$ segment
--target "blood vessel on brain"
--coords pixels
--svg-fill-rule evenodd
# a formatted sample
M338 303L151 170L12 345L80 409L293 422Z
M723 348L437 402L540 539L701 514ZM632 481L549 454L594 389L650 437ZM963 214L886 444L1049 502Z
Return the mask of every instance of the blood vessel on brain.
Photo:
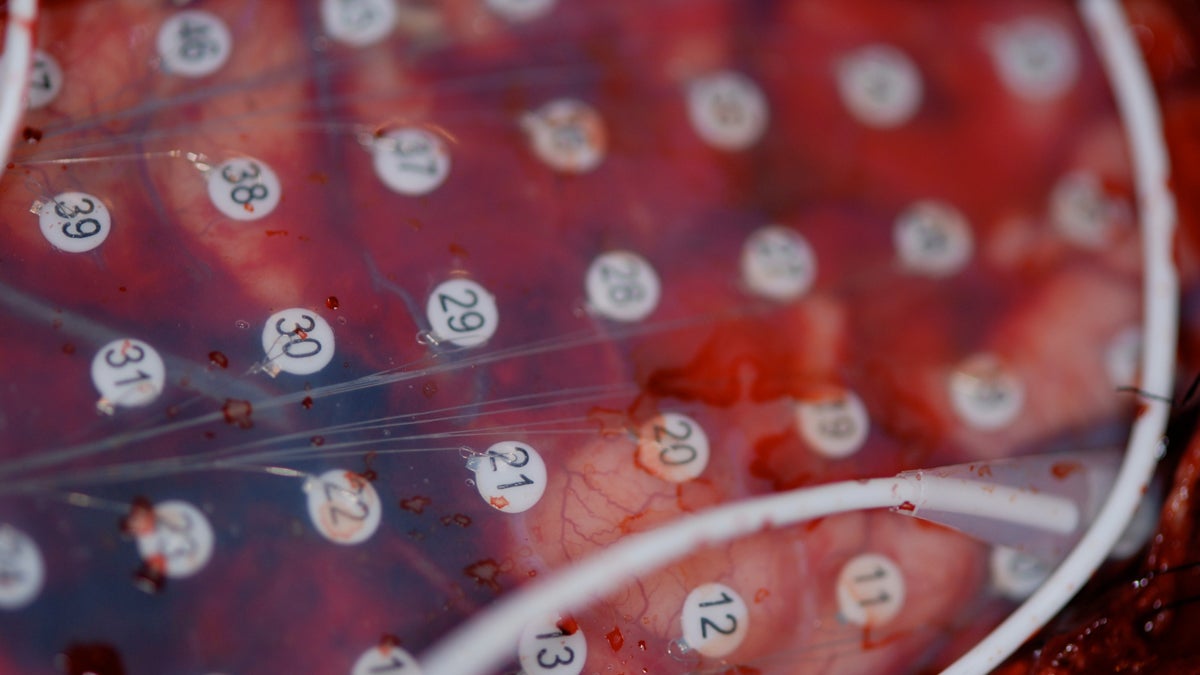
M206 3L230 30L229 57L207 76L156 68L156 30L177 10L138 3L53 3L44 8L37 42L61 67L62 88L36 111L0 187L2 305L7 386L0 391L3 517L36 541L45 560L45 590L26 608L2 613L0 673L44 669L62 652L80 669L116 654L131 673L182 670L345 672L371 647L420 650L500 594L629 534L750 494L1016 452L1122 441L1130 410L1105 373L1110 344L1139 317L1136 227L1120 215L1132 196L1119 124L1077 19L1062 5L949 6L935 14L880 3L564 3L528 16L497 2L407 8L388 37L362 45L326 40L318 13L282 3ZM588 643L587 664L675 672L701 663L671 647L689 591L719 581L746 601L749 632L725 660L769 673L819 665L872 672L948 662L1008 607L987 589L985 548L960 536L884 514L859 514L746 538L725 550L700 552L573 618ZM143 563L106 510L139 498L193 503L211 524L216 544L204 568L149 598L127 580ZM1073 81L1049 100L1015 93L988 48L1034 17L1078 52ZM166 382L147 403L98 415L88 361L109 342L139 339L163 356ZM839 625L837 579L863 554L880 554L904 572L904 608L882 626ZM536 448L548 471L541 501L517 516L481 499L463 454L511 467L511 486L531 480L514 457L479 455L501 440ZM75 191L98 197L111 217L100 245L78 254L47 239L29 207ZM963 218L970 238L944 273L911 244L902 259L893 234L901 215L931 200ZM1113 214L1096 237L1067 236L1054 222L1050 187L1072 172L1097 177L1095 212ZM557 100L586 103L585 129L555 128L540 152L528 118ZM359 544L334 546L308 521L307 503L329 528L378 517L380 527ZM1007 377L1023 383L1019 415L989 429L970 422L986 418ZM802 433L796 403L836 410L850 390L868 415L818 418ZM592 298L588 267L614 250L636 253L639 267L613 267ZM375 475L368 501L354 479L330 488L301 476ZM956 401L950 374L982 361L967 395ZM109 382L139 378L136 354L122 351ZM74 220L46 226L74 243L93 226ZM768 239L743 260L753 234L769 226L799 236ZM683 468L698 451L694 422L710 449L697 477ZM931 216L921 242L963 235ZM233 606L253 607L255 630L227 620ZM866 70L843 67L843 58L878 46ZM555 149L588 157L586 169L553 162ZM622 315L602 303L650 298L657 300ZM438 152L385 142L402 130ZM284 367L319 352L330 361L320 369ZM871 600L882 586L872 577L855 597ZM178 529L162 546L195 548ZM454 344L452 333L478 331L487 337ZM189 30L187 54L209 54ZM437 181L403 173L433 167ZM710 625L733 631L721 612Z

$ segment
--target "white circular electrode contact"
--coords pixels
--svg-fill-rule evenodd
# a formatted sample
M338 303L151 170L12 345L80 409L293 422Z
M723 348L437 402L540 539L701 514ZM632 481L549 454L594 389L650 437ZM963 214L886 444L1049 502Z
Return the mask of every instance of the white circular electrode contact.
M1109 243L1120 226L1131 222L1132 214L1129 205L1122 200L1110 198L1105 192L1100 178L1095 173L1084 171L1074 171L1064 175L1056 182L1049 199L1049 217L1056 231L1072 243L1089 248L1099 248Z
M212 203L222 214L234 220L247 221L264 218L276 209L281 199L282 185L277 175L270 166L260 160L244 157L227 160L209 170L206 176L208 194Z
M732 71L721 71L695 79L689 83L686 90L687 111L693 128L703 141L715 149L730 151L738 151L746 149L757 143L765 133L769 120L769 110L767 100L760 87L746 75Z
M801 436L812 450L829 459L841 459L854 454L863 446L869 434L869 418L865 405L853 391L845 391L840 396L809 401L801 401L796 404L796 414L797 426Z
M651 264L638 254L627 251L612 251L600 255L590 264L585 277L585 287L590 308L597 313L609 319L625 322L641 321L654 311L660 300L661 288L658 276Z
M170 74L193 78L203 77L214 73L222 67L231 55L233 44L232 34L226 24L214 14L200 10L185 10L174 14L163 23L157 35L156 46L163 70Z
M683 639L687 646L708 657L719 658L734 653L749 633L749 616L748 607L743 598L734 589L720 583L708 583L693 589L688 595L684 603L681 615Z
M135 540L140 557L150 566L171 578L184 578L194 575L204 567L212 556L215 540L211 524L200 510L188 502L177 500L168 500L154 506L154 525L151 531L139 534Z
M756 294L779 302L785 302L804 296L815 281L817 268L815 255L808 241L797 232L785 227L773 225L761 228L752 233L744 244L741 259L741 272L743 281L750 290Z
M925 199L911 205L897 216L893 232L893 240L902 269L916 274L937 278L951 276L963 269L970 260L973 249L973 239L970 226L964 215L955 208L943 202Z
M108 342L98 350L91 363L91 377L94 385L101 397L100 409L110 413L112 406L135 407L148 405L159 397L164 388L166 369L163 359L153 347L139 339L123 338Z
M320 11L323 29L330 38L353 47L365 47L379 42L386 38L395 27L399 15L395 0L321 0Z
M845 563L838 576L836 590L840 617L852 625L873 628L885 624L898 614L904 603L906 591L906 585L902 572L892 559L878 554L862 554Z
M64 74L58 61L50 53L38 49L33 52L33 65L30 75L29 84L28 105L29 109L39 109L51 104L61 91L64 81Z
M350 675L421 675L422 671L413 656L405 650L397 646L391 645L380 645L369 649L360 656L353 665Z
M7 524L0 524L0 610L19 610L33 602L43 587L45 578L45 565L39 548L33 539L19 529Z
M444 142L435 134L424 129L410 127L394 130L373 139L370 146L375 174L392 192L410 196L418 196L430 193L442 184L449 175L451 164L449 152Z
M1008 599L1019 602L1027 598L1044 582L1053 569L1037 558L1007 546L997 546L992 549L989 562L992 586Z
M837 86L842 102L853 117L865 126L882 129L899 127L909 121L918 110L923 98L923 85L921 75L915 64L905 53L890 45L878 44L859 48L846 55L836 64L835 75Z
M70 253L81 253L93 250L101 245L108 237L112 228L112 217L106 205L95 195L73 191L57 194L49 201L36 206L40 229L47 241L59 250Z
M583 672L583 667L587 659L587 640L578 626L572 621L564 621L562 617L554 616L540 621L536 621L526 626L517 642L517 657L526 675L578 675Z
M1072 87L1077 79L1079 70L1079 58L1074 40L1066 28L1057 22L1039 17L1026 17L1005 25L993 28L987 38L987 43L1000 78L1012 93L1025 100L1035 102L1051 100L1060 97Z
M590 172L599 166L607 152L607 133L602 119L597 111L586 103L571 99L557 99L522 117L521 124L528 136L534 154L552 169L569 174L578 174Z
M657 416L643 425L640 430L636 457L639 466L658 478L674 483L682 483L695 479L703 473L710 459L710 447L708 438L703 428L691 417L680 413L668 412Z
M426 315L432 330L432 337L437 342L447 342L462 347L472 347L482 345L493 336L498 326L499 313L495 298L488 290L478 283L469 279L457 278L443 282L436 287L427 300Z
M473 457L468 462L468 466L474 473L474 479L478 492L484 500L495 509L508 513L521 513L531 508L542 498L547 482L547 470L541 455L530 445L514 441L504 441L493 445L483 454Z
M281 371L297 375L308 375L320 371L331 362L335 351L334 333L328 322L315 312L302 308L292 308L272 314L264 324L261 341L266 360L265 371L274 376Z
M1024 387L1021 381L1005 367L995 355L985 353L972 356L962 362L949 378L949 391L952 407L963 422L976 429L986 431L1001 429L1015 420L1024 404Z
M382 507L376 490L368 480L352 471L334 469L305 480L303 487L307 495L308 512L315 529L326 539L337 544L352 545L364 542L374 534L381 523Z

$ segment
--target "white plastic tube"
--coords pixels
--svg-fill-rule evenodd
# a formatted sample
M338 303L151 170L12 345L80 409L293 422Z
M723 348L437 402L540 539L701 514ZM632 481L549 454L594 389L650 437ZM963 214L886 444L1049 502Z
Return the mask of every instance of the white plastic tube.
M5 52L0 58L0 177L4 172L24 109L25 96L29 80L34 42L33 31L37 15L37 0L11 0L8 4L8 20L5 32Z

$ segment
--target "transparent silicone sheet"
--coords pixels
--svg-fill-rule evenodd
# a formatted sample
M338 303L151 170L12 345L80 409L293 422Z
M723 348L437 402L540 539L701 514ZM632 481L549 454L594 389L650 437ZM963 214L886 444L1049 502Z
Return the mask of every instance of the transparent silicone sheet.
M1087 451L1132 447L1096 529L1042 594L991 643L1011 643L1046 619L1117 540L1152 468L1166 404L1117 392L1122 385L1169 392L1175 294L1166 243L1171 217L1155 114L1115 6L1054 4L917 6L876 3L647 3L519 2L403 4L368 1L315 3L55 3L41 9L26 114L0 192L5 228L3 450L4 663L9 672L403 672L495 649L503 672L814 672L901 672L947 665L1002 619L1060 559L1029 542L968 525L969 537L902 517L918 510L905 494L858 504L897 509L832 515L796 526L781 515L791 490L945 465L990 486L1006 456L1057 452L1049 476L1065 484L1116 466ZM671 525L771 493L781 509L721 526L748 536L703 547L625 582L617 566L596 565L593 580L559 576L602 551L666 549ZM563 607L495 622L477 639L434 646L474 615L487 625L491 603L559 580ZM1096 509L1082 508L1060 542L1075 543ZM993 665L1014 643L976 654ZM691 521L715 541L717 519ZM603 596L567 601L589 583ZM1105 72L1118 75L1119 113Z

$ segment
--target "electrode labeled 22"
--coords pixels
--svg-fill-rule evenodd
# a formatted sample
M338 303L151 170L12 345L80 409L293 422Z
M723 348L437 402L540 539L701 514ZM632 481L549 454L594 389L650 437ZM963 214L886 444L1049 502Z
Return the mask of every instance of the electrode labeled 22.
M514 441L504 441L493 445L484 453L468 460L468 467L475 473L475 484L482 498L489 504L498 510L510 513L519 513L528 510L540 500L545 490L547 475L545 463L538 452L532 446Z

